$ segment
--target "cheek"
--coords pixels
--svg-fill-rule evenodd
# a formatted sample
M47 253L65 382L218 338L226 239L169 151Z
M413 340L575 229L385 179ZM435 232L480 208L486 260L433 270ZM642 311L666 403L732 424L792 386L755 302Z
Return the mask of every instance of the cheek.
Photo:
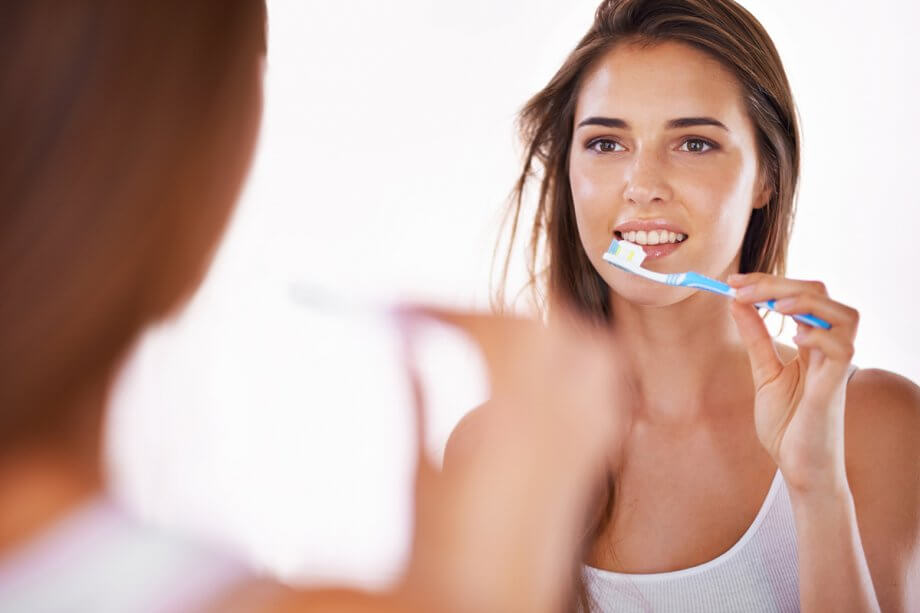
M697 169L683 177L679 191L686 203L693 208L694 225L697 231L718 234L728 248L739 246L751 212L751 195L755 173L743 159L733 159L725 163Z
M599 172L589 164L581 163L573 159L570 165L569 177L579 234L585 247L602 243L604 251L609 241L612 228L608 226L613 222L618 196L623 191L622 178L614 172Z

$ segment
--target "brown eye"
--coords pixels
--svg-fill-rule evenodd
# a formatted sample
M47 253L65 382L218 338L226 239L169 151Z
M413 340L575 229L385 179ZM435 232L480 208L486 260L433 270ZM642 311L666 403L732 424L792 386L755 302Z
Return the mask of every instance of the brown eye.
M600 153L612 153L618 151L617 147L623 148L618 142L608 139L599 139L592 141L588 144L588 148Z
M681 149L693 153L704 153L716 147L713 144L701 139L696 138L692 138L685 141L684 142ZM682 148L686 146L686 150Z

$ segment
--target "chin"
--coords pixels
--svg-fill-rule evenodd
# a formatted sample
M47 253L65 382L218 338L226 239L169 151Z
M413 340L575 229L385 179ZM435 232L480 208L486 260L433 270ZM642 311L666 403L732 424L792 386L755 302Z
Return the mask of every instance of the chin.
M635 305L649 307L666 307L683 301L689 294L681 289L663 287L664 292L652 291L624 292L613 288L612 291L620 297Z
M671 287L640 278L621 271L615 271L619 273L612 279L610 273L603 275L609 289L619 297L636 305L652 307L663 307L672 305L682 301L695 292L693 289L681 287Z

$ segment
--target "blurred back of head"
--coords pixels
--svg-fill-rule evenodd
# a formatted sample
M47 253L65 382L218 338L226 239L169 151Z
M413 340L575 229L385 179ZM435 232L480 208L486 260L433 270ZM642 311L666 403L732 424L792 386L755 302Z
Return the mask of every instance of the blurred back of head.
M4 4L0 21L0 426L0 447L64 431L82 416L73 408L86 387L108 378L143 326L174 311L198 285L227 221L249 164L261 106L261 75L265 49L265 10L263 0L158 0L152 3L117 0L26 0Z

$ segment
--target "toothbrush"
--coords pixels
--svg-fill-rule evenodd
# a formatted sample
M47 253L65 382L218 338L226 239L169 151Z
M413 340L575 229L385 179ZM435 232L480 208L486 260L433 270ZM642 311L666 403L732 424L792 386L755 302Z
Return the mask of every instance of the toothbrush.
M646 256L641 246L630 242L614 239L603 256L604 260L613 265L626 271L656 282L672 286L681 286L704 290L734 298L736 294L735 289L724 283L701 274L691 271L680 273L661 273L642 268L641 265ZM815 327L826 329L831 329L831 324L811 314L795 314L790 316L797 321ZM770 300L758 303L754 306L775 311L775 300Z

